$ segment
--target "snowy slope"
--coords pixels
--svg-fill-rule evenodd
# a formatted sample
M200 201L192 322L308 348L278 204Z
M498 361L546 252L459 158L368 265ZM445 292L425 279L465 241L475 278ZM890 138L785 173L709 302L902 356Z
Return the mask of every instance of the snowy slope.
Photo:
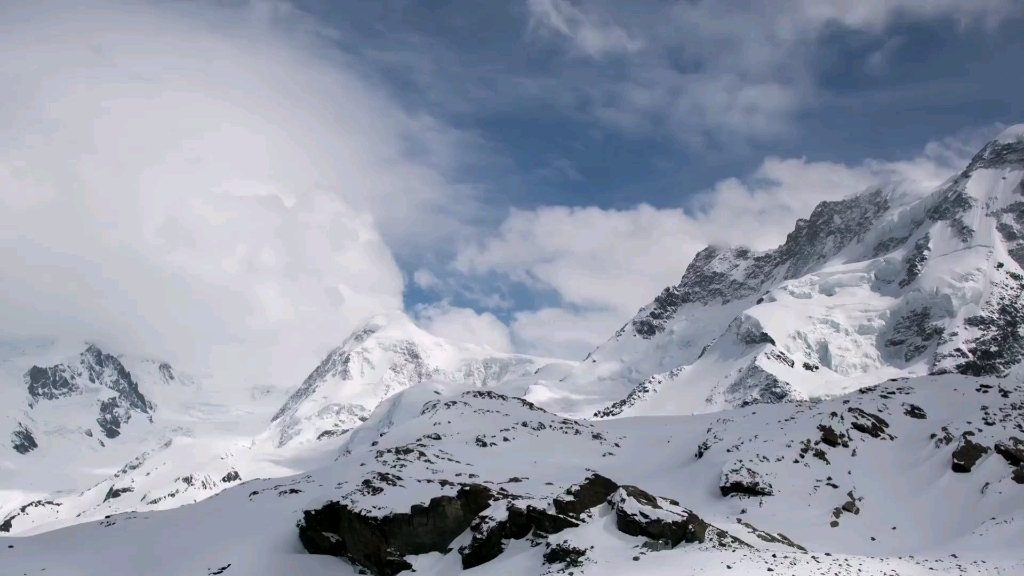
M975 375L1001 375L1024 359L1021 299L1024 289L1024 141L1017 126L984 147L960 174L923 199L910 198L895 184L817 206L807 220L800 220L781 247L760 254L744 248L708 247L693 259L679 284L667 288L574 371L550 388L552 401L539 400L546 407L583 416L611 417L626 414L684 414L710 412L753 403L767 403L833 396L895 377L952 372Z
M158 510L198 502L242 480L286 476L311 467L325 454L335 450L346 432L363 421L382 400L423 380L431 379L468 389L534 379L546 361L530 357L500 354L482 347L450 344L419 329L402 313L374 317L331 352L271 418L270 403L273 399L231 398L225 406L189 376L177 373L167 364L122 357L116 361L139 390L154 390L161 407L149 406L153 417L132 434L110 440L104 437L104 449L116 443L114 453L97 455L95 449L82 452L81 441L26 461L13 461L13 467L22 470L21 477L9 477L0 487L5 498L0 503L0 533L31 533L82 522L121 512ZM76 419L88 424L94 397L76 392L77 403L61 397L53 401L63 408L60 430ZM56 483L47 477L55 468L68 471L64 483ZM90 348L84 353L72 356L58 370L69 371L63 367L97 352ZM27 360L21 356L17 368L24 373ZM96 438L81 432L74 440ZM39 423L48 419L27 420L40 429Z
M242 574L259 576L305 574L393 574L408 568L427 575L644 575L777 573L791 575L1021 574L1024 569L1024 492L1021 444L1011 438L1024 436L1024 390L1019 377L982 379L952 374L894 381L825 402L757 405L716 415L629 418L588 422L566 419L522 400L479 389L465 391L444 382L420 384L388 398L348 440L336 460L307 473L277 480L252 480L193 505L160 512L130 513L28 537L2 540L0 564L13 573L83 574ZM651 535L664 535L670 549L656 552Z
M370 318L338 347L331 351L273 417L273 423L266 437L277 446L312 441L343 434L363 421L382 400L421 381L440 380L475 387L493 386L509 379L529 375L552 361L526 356L499 353L485 347L451 343L425 332L399 311Z
M152 500L180 488L178 478L217 473L221 457L252 443L253 436L263 430L279 399L272 395L254 399L247 390L219 390L217 381L204 383L164 362L116 354L92 344L52 339L5 341L0 347L0 400L5 408L0 421L0 435L5 441L0 448L0 533L17 532L42 524L65 525L121 509L132 498L116 499L127 486L158 495L145 499ZM307 465L290 467L242 450L246 477L291 474ZM198 492L198 486L182 490L190 494L148 505L157 508L191 500L193 494L213 494L220 486ZM147 466L128 475L124 469L144 459ZM29 515L18 511L28 505ZM110 488L117 495L105 498Z

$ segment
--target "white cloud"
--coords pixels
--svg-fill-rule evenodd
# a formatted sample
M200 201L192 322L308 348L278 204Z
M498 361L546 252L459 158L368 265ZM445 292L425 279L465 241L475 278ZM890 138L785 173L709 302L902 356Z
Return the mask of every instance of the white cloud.
M563 307L516 313L510 328L519 350L577 359L608 337L666 286L677 282L695 253L710 243L745 245L762 250L780 245L799 217L806 217L818 202L838 199L864 190L881 181L905 180L906 194L921 195L933 190L966 162L975 149L954 139L929 144L920 156L908 160L888 162L869 160L855 166L798 159L767 158L749 179L725 179L700 196L688 210L640 205L630 210L554 207L512 211L496 233L479 243L466 246L452 265L466 275L500 273L536 291L553 290L560 296ZM975 139L975 134L965 134L961 139Z
M890 67L890 63L895 57L901 47L905 44L906 40L904 37L898 36L887 40L883 46L869 54L864 65L865 71L872 75L879 76L887 74Z
M0 85L0 227L4 239L0 253L0 333L6 337L40 334L81 337L110 343L121 350L153 355L248 384L294 385L367 314L402 307L403 279L385 239L401 247L411 218L423 218L416 232L419 245L452 232L449 206L472 206L472 200L447 180L457 163L464 136L431 118L406 113L346 59L320 42L328 32L284 3L139 3L62 0L6 3L0 17L0 76L18 80Z
M415 319L422 328L434 335L451 341L486 346L496 351L508 353L514 351L509 328L490 312L478 313L471 309L455 307L443 302L414 307Z
M824 34L845 29L882 37L895 20L921 22L945 18L956 19L962 27L977 26L991 27L1024 10L1018 0L979 0L973 3L956 0L769 0L709 2L675 2L656 6L611 0L580 5L563 0L526 0L534 29L542 22L547 28L573 40L574 49L596 55L616 53L622 56L613 69L597 67L572 74L579 78L576 91L585 95L589 115L605 124L630 133L666 130L685 143L701 146L711 139L732 146L748 140L767 140L790 134L800 112L815 104L818 94L814 55ZM868 59L865 69L879 75L900 45L894 40ZM582 48L581 31L600 14L597 49ZM630 46L625 30L643 30L643 42ZM564 87L556 83L551 96L566 102ZM570 106L579 106L579 101L569 98Z
M553 31L570 40L575 49L593 58L597 58L616 53L633 53L643 49L643 41L598 12L585 12L567 0L527 0L527 5L530 15L531 28L535 30Z

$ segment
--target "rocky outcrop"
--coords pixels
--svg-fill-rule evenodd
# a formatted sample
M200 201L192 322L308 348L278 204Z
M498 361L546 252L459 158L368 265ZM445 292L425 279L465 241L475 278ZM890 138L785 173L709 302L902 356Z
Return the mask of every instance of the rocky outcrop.
M1024 466L1024 440L1015 437L1011 437L1004 441L997 441L994 448L995 453L1003 457L1011 466L1018 467Z
M305 511L298 525L300 541L308 552L343 557L367 569L376 576L393 576L412 567L404 556L446 551L453 540L470 527L476 517L490 507L493 494L489 488L479 484L466 484L459 489L455 496L444 495L433 498L425 505L416 505L407 513L392 513L380 518L338 502L331 502L317 509Z
M799 219L782 246L770 251L758 253L746 248L723 248L711 246L700 251L686 269L679 284L665 288L651 304L641 310L631 323L635 333L647 340L662 332L681 307L688 304L708 305L714 303L726 303L756 296L770 282L797 278L825 263L849 245L861 239L870 228L890 207L888 196L879 189L837 201L823 202L817 205L807 219Z
M723 470L719 487L723 498L734 494L750 496L774 496L774 489L770 481L759 472L749 467L744 462L735 462Z
M834 448L839 446L846 447L850 446L846 434L836 431L832 426L826 425L819 425L818 429L821 433L821 442L826 445Z
M83 389L77 381L77 373L73 368L62 364L49 367L32 366L25 374L24 378L30 398L30 406L41 400L53 400L83 394Z
M12 448L20 454L24 455L38 448L38 444L31 431L27 426L19 422L16 428L11 435Z
M134 378L117 357L106 353L94 345L90 345L79 355L77 363L63 363L48 367L33 366L23 375L30 397L30 408L41 401L50 401L82 394L86 385L105 387L116 394L99 401L99 415L96 421L107 438L115 438L120 435L121 426L130 420L132 412L151 415L155 407L143 394ZM160 372L165 379L174 372L169 365L160 365Z
M594 473L582 482L572 486L564 493L555 498L553 505L555 511L561 515L577 519L585 512L604 503L619 487L615 482L599 474Z
M634 486L621 486L607 501L616 514L616 526L619 531L628 535L645 537L656 541L667 540L673 548L683 542L704 542L709 526L693 512L681 507L677 501L671 499L656 497Z
M546 537L580 525L577 521L532 505L521 507L511 502L505 502L491 507L486 513L474 520L470 528L472 535L470 543L459 549L464 570L475 567L497 558L505 549L509 540L520 540L532 534L537 537Z
M966 437L961 437L957 447L952 454L952 471L958 473L969 473L980 460L984 456L992 450L988 447L974 442Z
M856 407L849 407L848 412L852 418L850 425L853 429L874 438L891 440L895 437L886 431L889 429L889 423L879 415L872 413Z

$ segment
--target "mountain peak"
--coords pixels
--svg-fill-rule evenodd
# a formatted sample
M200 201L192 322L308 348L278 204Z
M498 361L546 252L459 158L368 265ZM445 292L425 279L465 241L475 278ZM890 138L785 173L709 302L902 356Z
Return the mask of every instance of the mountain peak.
M508 378L532 373L544 361L530 357L499 353L480 346L449 342L426 332L399 310L366 318L341 345L332 350L301 384L271 419L271 432L275 443L280 446L299 438L316 440L340 435L366 419L370 412L385 399L413 385L430 380L435 380L473 387L492 386Z
M1006 128L992 141L999 144L1013 144L1017 143L1024 144L1024 124L1017 124Z

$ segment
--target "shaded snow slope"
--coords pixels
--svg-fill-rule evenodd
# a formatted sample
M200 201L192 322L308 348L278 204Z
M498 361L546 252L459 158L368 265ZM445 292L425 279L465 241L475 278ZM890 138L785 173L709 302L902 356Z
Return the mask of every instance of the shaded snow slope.
M428 380L445 381L472 387L494 386L509 379L529 375L550 361L526 356L498 353L486 347L451 343L425 332L399 311L371 318L329 354L276 413L267 436L277 446L311 441L341 435L362 422L381 401L417 383Z
M306 553L304 548L322 543L377 575L410 566L419 574L515 575L712 574L777 573L791 575L1020 574L1024 567L1019 541L1024 535L1024 473L1016 466L1013 439L1024 436L1024 389L1018 377L981 379L949 374L889 382L828 401L760 405L708 415L628 418L587 422L563 418L525 401L483 389L455 391L449 383L424 383L390 397L347 441L337 460L307 473L277 480L252 480L195 504L159 512L128 513L34 536L0 540L0 564L15 573L80 574L355 574L351 560ZM690 528L674 547L658 552L647 537L628 534L686 520ZM404 515L419 514L422 522L405 523ZM387 556L373 556L377 545L388 547ZM590 481L595 473L613 484ZM970 471L953 471L965 461Z

